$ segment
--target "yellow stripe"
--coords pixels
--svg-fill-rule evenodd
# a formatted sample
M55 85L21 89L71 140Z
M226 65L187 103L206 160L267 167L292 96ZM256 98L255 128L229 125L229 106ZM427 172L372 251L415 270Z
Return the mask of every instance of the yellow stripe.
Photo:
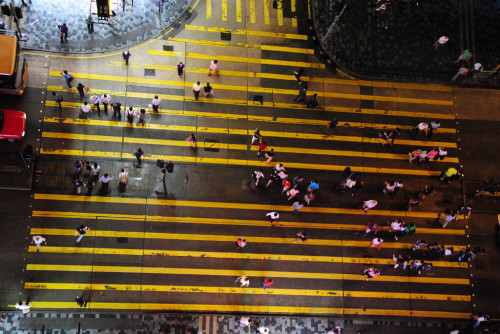
M306 54L314 54L314 49L310 49L291 47L287 47L268 45L260 45L260 49L263 50L281 52L297 53ZM294 76L289 76L290 78L295 80Z
M277 15L278 23L279 26L283 26L283 8L282 1L278 1Z
M141 221L186 224L206 224L236 226L256 226L269 227L269 222L261 220L246 220L213 218L187 217L151 216L101 213L83 212L70 212L48 211L35 211L31 212L33 217L59 218L76 219L98 219L128 221ZM306 228L310 229L345 230L365 231L365 227L360 225L320 223L300 222L294 222L280 221L279 226L285 228ZM418 228L419 233L441 235L457 235L461 236L465 235L465 231L460 229ZM383 231L388 231L389 227L382 226L378 228ZM91 201L91 197L86 197L81 197ZM40 193L35 196L40 196ZM124 201L125 205L128 202Z
M332 297L373 298L396 299L436 300L447 301L470 302L471 297L467 295L418 294L406 293L382 292L356 291L328 290L285 289L276 289L268 288L264 291L262 288L224 287L190 286L152 285L105 284L54 283L48 282L38 283L32 282L25 282L24 289L64 290L81 290L104 291L130 291L153 292L170 292L193 293L214 293L237 294L268 295L310 296L317 297Z
M236 0L236 14L237 22L242 22L242 11L241 0Z
M223 276L238 276L245 275L250 278L255 277L292 278L313 279L344 280L365 281L366 277L356 274L317 273L303 272L267 271L236 270L216 269L175 268L161 267L135 267L113 266L91 266L69 265L37 264L27 264L27 270L32 271L96 272L107 273L111 272L118 273L166 274L171 275L192 275ZM469 279L453 278L419 277L397 276L385 276L381 275L373 279L374 281L393 282L416 283L469 285Z
M227 0L222 0L222 21L227 21Z
M211 0L207 0L206 9L207 13L206 14L206 19L209 20L211 18L212 14L212 2Z
M342 308L299 307L293 306L246 305L194 304L136 303L114 303L92 302L88 304L87 309L134 310L162 311L207 312L223 312L234 313L238 312L247 313L308 314L347 314L358 315L399 316L408 317L431 318L468 319L471 317L471 313L462 313L431 311L400 310L384 309L370 309L364 308L360 309ZM68 302L39 301L32 304L32 309L78 309L78 305L74 301ZM9 307L14 307L14 305L9 305Z
M269 8L269 0L263 0L264 19L266 25L269 25L270 21Z
M180 200L169 200L149 198L145 199L126 197L128 198L105 196L90 196L68 195L34 193L34 200L49 200L62 201L85 202L108 203L134 204L147 205L172 206L213 208L228 209L252 210L273 211L292 211L291 206L272 205L249 203L221 202L194 201ZM371 210L366 213L361 209L333 208L328 207L303 207L300 212L322 213L329 214L370 215L369 214L375 215L397 217L405 217L433 219L438 218L438 213L434 212L414 212L383 210ZM442 229L430 229L433 231Z
M173 240L207 241L216 242L229 242L234 243L239 236L223 235L212 235L165 233L141 232L113 231L98 231L95 230L87 232L86 236L93 237L107 237L116 238L120 237L129 238L150 239ZM369 248L371 241L338 240L316 239L309 239L306 245L325 246L362 247ZM64 229L31 228L30 235L47 235L70 236L74 236L74 230ZM292 244L295 239L287 238L255 237L245 237L246 241L250 243ZM413 247L413 243L384 242L383 248L408 249ZM367 259L347 258L349 263L359 263L360 260L365 260ZM466 246L462 245L447 245L447 247L452 247L455 249L460 249ZM467 267L467 263L457 263L459 267Z
M103 142L136 143L146 145L156 145L182 147L187 147L190 145L185 141L167 140L132 137L117 137L94 135L89 135L69 133L42 132L42 137L47 138L51 138L77 140L98 141ZM289 147L269 146L269 148L273 148L278 152L282 153L305 154L329 156L343 156L380 159L401 160L408 160L408 155L404 154L376 153L372 152L349 151L314 149L308 149ZM225 150L231 150L248 151L248 145L244 144L236 144L220 143L218 148ZM440 160L435 162L458 163L458 158L447 157L446 161ZM210 143L201 142L197 145L201 148L210 147ZM258 150L257 146L251 146L249 150L254 151Z
M244 57L238 57L218 55L216 56L217 60L221 61L236 62L254 64L270 65L289 66L296 67L313 68L324 69L326 65L319 63L315 63L292 61L288 61L269 59L256 58ZM215 57L213 55L209 55L193 53L189 53L189 58L198 59L212 59ZM262 89L262 87L248 87L248 91L253 91L256 89ZM296 90L286 90L295 94L298 91ZM150 52L152 53L156 50L148 50L148 54ZM320 93L321 92L317 92L319 97ZM191 86L194 83L190 83ZM275 90L273 87L273 93ZM227 86L230 87L235 87L233 86ZM213 87L216 88L216 86Z
M291 39L308 40L308 36L306 35L295 34L281 33L270 32L266 31L244 30L239 29L231 32L234 34L239 35L259 36L266 37L280 38ZM224 30L226 30L226 28L213 27L209 27L189 25L186 24L185 27L188 30L203 31L219 33ZM253 2L254 17L255 15L255 0L250 0L250 8L252 8L252 4Z
M291 4L292 20L292 27L297 27L296 9L296 0L291 0Z
M250 0L250 22L252 23L256 23L256 17L255 4L255 0Z

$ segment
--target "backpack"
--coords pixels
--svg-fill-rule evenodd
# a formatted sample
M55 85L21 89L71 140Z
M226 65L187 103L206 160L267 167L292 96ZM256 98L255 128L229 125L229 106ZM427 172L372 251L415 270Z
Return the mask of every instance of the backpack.
M66 76L67 80L70 82L72 82L74 78L72 75L73 74L68 73Z

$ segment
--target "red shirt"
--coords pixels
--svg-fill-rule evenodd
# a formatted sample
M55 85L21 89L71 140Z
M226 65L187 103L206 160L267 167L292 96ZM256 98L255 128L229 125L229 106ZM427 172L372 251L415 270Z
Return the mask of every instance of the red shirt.
M263 284L267 287L272 285L273 284L273 280L268 280L270 281L265 280Z
M267 144L266 146L262 141L260 144L260 148L261 150L265 150L267 148Z
M285 179L284 178L282 185L285 186L291 186L291 182L289 180Z

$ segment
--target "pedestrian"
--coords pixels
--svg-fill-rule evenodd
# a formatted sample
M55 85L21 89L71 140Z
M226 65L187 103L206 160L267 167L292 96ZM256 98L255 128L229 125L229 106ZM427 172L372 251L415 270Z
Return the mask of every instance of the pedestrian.
M65 41L63 40L67 41L68 29L66 23L61 24L63 25L58 25L58 28L60 32L60 42L62 43ZM64 37L64 40L63 39Z
M81 107L81 113L80 117L85 119L89 119L89 116L92 111L90 105L85 101L83 105Z
M78 306L79 305L81 307L85 307L87 306L87 302L88 302L85 298L84 300L84 296L82 293L82 296L76 296L75 300Z
M472 56L472 52L471 54L470 50L466 49L467 50L462 51L461 55L459 57L455 62L455 64L456 64L461 61L467 62Z
M373 268L367 268L361 272L361 275L366 275L367 277L367 281L371 278L375 277L380 275L380 270Z
M462 176L463 176L461 172L461 167L460 165L456 165L458 166L448 168L447 170L441 172L440 179L442 182L446 182L448 183L453 179L457 179Z
M239 277L234 281L240 283L240 287L248 287L250 282L249 283L249 279L245 276L241 276Z
M78 91L80 95L80 100L84 100L83 99L85 95L85 88L86 88L82 83L78 83L77 88Z
M280 216L278 212L270 212L266 214L267 220L269 220L271 224L271 226L275 226L276 223L277 225Z
M302 76L304 72L304 68L301 68L297 71L293 71L295 79L296 79L299 85L301 85L302 84L301 77Z
M66 70L64 70L64 71L60 73L65 79L66 82L70 90L71 89L72 89L71 83L74 79L73 75Z
M403 188L403 183L402 185L401 181L389 181L391 182L384 181L386 186L383 190L383 193L386 194L392 195L398 191L399 189Z
M95 182L94 180L90 180L84 185L87 187L87 191L86 196L91 196L92 194L92 192L95 186Z
M293 242L296 243L300 240L301 240L303 244L304 243L307 241L307 237L305 232L300 231L300 232L297 233L297 237L295 241Z
M192 134L185 140L189 143L189 147L195 149L196 147L197 137L194 133L190 133Z
M335 128L338 124L338 122L337 118L333 118L327 125L326 130L327 130L326 134L324 138L326 138L330 136Z
M376 247L379 250L381 250L381 244L383 243L383 239L379 238L374 238L371 243L370 246L370 248Z
M439 49L437 48L441 46L442 46L446 43L448 42L449 38L450 37L445 36L443 36L439 38L434 44L435 50Z
M259 171L254 171L251 176L251 178L248 183L249 186L252 181L255 181L255 186L258 186L259 181L264 178L264 173L263 175L262 169L257 170Z
M483 71L483 65L482 67L481 63L475 63L473 67L471 75L472 74L476 75Z
M125 50L124 52L123 50L122 57L125 61L125 65L128 66L129 58L131 57L131 53L127 50Z
M108 195L110 191L109 184L112 179L113 181L113 175L108 175L106 172L99 180L100 183L101 181L101 192L100 190L101 195Z
M489 321L490 319L490 318L487 314L483 314L481 315L474 315L473 318L474 323L472 327L475 329L483 322Z
M78 177L73 181L73 185L74 187L75 193L79 195L81 192L81 188L83 184L83 183Z
M77 243L81 241L81 240L84 236L90 229L89 227L84 225L80 225L76 230L75 235L75 237L79 236L78 237L76 241Z
M433 196L434 194L434 186L428 187L428 185L426 185L424 189L420 190L419 194L422 199L422 200L426 198L425 197L429 196Z
M334 327L334 328L327 332L327 334L340 334L341 332L341 327L337 326Z
M378 225L370 222L366 225L365 230L365 234L367 235L373 232L374 235L376 235L378 231Z
M438 130L441 125L440 121L439 120L435 120L430 122L430 130L428 135L430 139L431 138L433 134L437 133Z
M200 85L200 81L197 82L197 83L193 85L192 90L193 93L195 97L195 100L198 100L199 94L202 88L201 83Z
M265 154L265 155L266 160L267 158L266 163L271 163L274 157L275 153L273 148Z
M74 163L75 171L75 177L78 178L82 175L83 171L83 162L79 160L78 160Z
M274 283L272 279L268 277L267 276L264 280L262 286L263 284L263 289L266 290L266 288L270 286Z
M396 138L397 137L400 135L400 129L398 128L394 129L396 130L386 131L382 133L379 133L379 138L380 136L383 140L383 145L390 144L391 146L393 145ZM389 143L389 139L392 139L391 143Z
M269 329L266 327L260 326L262 327L258 327L256 333L259 334L269 334ZM264 285L264 289L265 291L265 287ZM272 283L272 280L271 281Z
M308 86L309 85L305 85L299 90L299 94L295 97L293 101L299 103L305 100L307 92Z
M86 20L85 18L85 22L87 23L88 32L92 34L94 31L94 23L93 19L91 15L90 14Z
M414 250L419 249L425 248L426 244L426 241L424 240L416 240L412 248L412 251L416 251Z
M41 236L40 236L36 235L38 236L33 236L32 239L31 244L35 244L37 247L37 252L41 251L40 250L41 245L43 242L46 246L47 244L46 239Z
M407 207L407 211L410 213L414 207L415 208L421 206L423 202L421 198L417 195L416 196L412 196L409 200Z
M459 205L456 211L457 216L458 215L463 215L464 217L464 219L469 219L471 214L472 208L473 207L463 205Z
M452 82L456 81L459 77L464 78L466 77L469 71L468 68L464 67L461 67L456 74L451 80L451 82Z
M121 103L117 102L112 103L113 113L112 117L118 117L116 118L121 119Z
M159 112L159 106L162 100L162 99L157 96L159 95L155 95L151 102L151 104L153 111L158 112Z
M251 318L249 317L241 317L239 322L239 326L241 326L250 327L251 325Z
M283 187L282 194L283 194L289 190L292 184L289 178L284 178L286 179L283 179L282 183Z
M133 123L133 121L136 115L136 113L133 109L133 107L129 107L129 109L125 111L125 115L127 119L127 121L131 126Z
M428 123L422 122L413 128L411 135L414 138L418 135L420 131L426 132L425 133L426 137L427 136L429 128L428 125Z
M296 214L295 213L303 208L304 204L303 204L299 201L297 201L292 204L293 212L292 210L292 215Z
M211 74L211 71L214 71L215 75L219 75L219 72L217 64L219 62L216 60L212 60L210 65L209 67L208 76L212 75Z
M20 310L25 314L30 312L30 309L32 305L32 303L29 299L25 302L20 302L15 305L15 308Z
M405 261L403 255L399 254L397 258L394 253L393 255L393 261L395 262L394 267L394 268L398 268L399 266L404 264Z
M366 200L368 201L364 201L363 205L363 209L366 214L368 209L369 210L375 207L378 203L376 200Z
M438 150L438 155L433 159L435 160L440 159L438 160L443 160L447 154L448 153L443 147L439 147Z
M315 180L313 181L311 181L310 184L307 189L308 192L311 192L318 189L319 187L319 182Z
M267 149L267 145L266 141L262 141L262 139L259 144L259 149L257 155L258 156L260 156L262 151Z
M181 62L177 65L177 68L178 76L182 76L184 72L185 65Z
M95 163L91 166L92 180L96 181L98 180L101 167L96 163Z
M421 149L417 149L408 153L409 158L409 162L411 163L415 160L419 158L422 152L422 150Z
M427 163L432 159L436 160L436 158L438 155L439 151L437 147L435 147L430 151L428 152L426 158L425 157L425 162L427 162ZM430 131L429 134L431 133Z
M94 94L89 98L89 102L91 103L97 108L98 116L100 116L100 105L101 101L99 97L95 94Z
M451 222L455 220L455 213L454 213L449 209L447 209L443 212L445 213L440 213L439 217L439 221L442 227L443 228L444 228Z
M279 185L281 180L278 174L279 173L274 170L270 174L268 183L266 184L266 188L269 187L270 184L274 182L275 185Z
M119 191L121 192L125 192L127 184L128 184L128 172L124 169L122 168L119 174L119 180L120 178L119 187Z
M304 197L304 201L305 201L307 205L310 205L310 202L314 199L315 195L314 191L311 191L311 192L305 195Z
M259 141L259 144L262 139L262 135L261 137L260 131L257 127L254 131L251 142L252 146L253 145L255 141Z
M410 270L415 270L419 275L421 272L421 268L423 264L421 260L417 259L415 259L410 265Z
M138 122L139 126L145 126L146 122L145 124L146 116L146 110L143 108L141 108L139 114L139 120Z
M307 108L314 108L318 106L319 104L317 96L317 94L316 93L311 96L307 105Z
M142 168L142 163L141 158L146 156L144 154L144 152L140 149L142 148L138 148L134 155L136 157L137 163L136 167L140 168L141 166Z
M60 113L61 111L62 113L62 106L63 98L60 94L56 94L56 92L52 92L53 98L54 101L58 103Z
M245 239L240 237L240 238L237 239L236 244L237 249L241 249L245 247L246 243L246 240Z
M294 188L296 188L300 185L299 184L303 182L304 178L300 175L299 175L295 177L294 177L292 181Z
M108 114L108 105L111 100L111 96L107 94L103 94L100 99L103 104L104 108L104 110L106 117Z
M214 97L214 95L212 85L211 87L208 81L207 84L204 88L205 96L206 97Z
M298 189L294 188L291 189L286 192L286 193L288 197L288 201L289 201L297 195L300 191Z

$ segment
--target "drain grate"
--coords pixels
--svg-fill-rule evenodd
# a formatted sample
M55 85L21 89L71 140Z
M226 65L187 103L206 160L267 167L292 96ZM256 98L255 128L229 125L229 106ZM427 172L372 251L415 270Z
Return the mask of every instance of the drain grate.
M220 140L206 139L205 141L204 150L208 152L219 152L220 150Z
M144 75L147 76L155 76L155 69L144 69Z
M231 31L221 31L221 40L226 41L231 41Z
M174 46L168 45L163 45L163 51L173 51L174 48L172 47Z

